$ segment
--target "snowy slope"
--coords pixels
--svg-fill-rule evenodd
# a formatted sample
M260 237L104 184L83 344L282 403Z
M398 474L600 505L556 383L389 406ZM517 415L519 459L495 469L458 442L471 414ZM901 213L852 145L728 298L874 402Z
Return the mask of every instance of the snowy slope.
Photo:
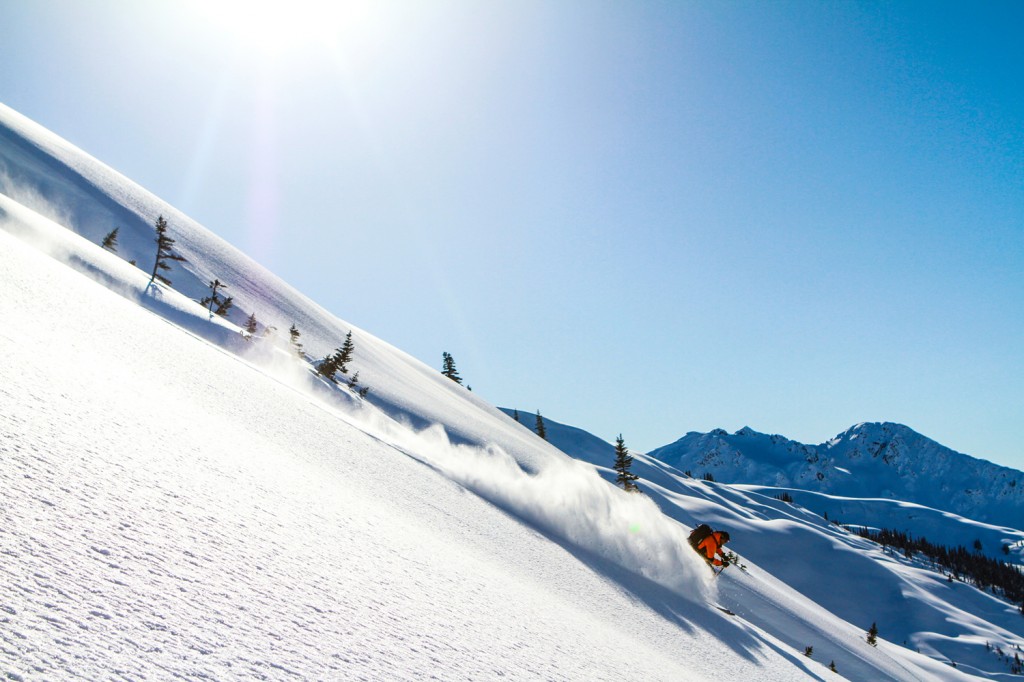
M863 423L854 426L827 442L816 446L799 443L778 435L766 435L745 427L732 435L721 429L706 433L691 432L674 443L652 451L650 455L698 478L709 472L719 482L754 484L807 490L843 496L898 499L945 510L976 520L1024 529L1024 473L953 451L903 425L887 423Z
M71 271L0 229L0 315L5 322L0 337L0 482L6 497L0 512L0 670L9 680L204 677L214 679L493 679L702 679L723 673L783 681L817 667L757 631L587 551L588 537L577 535L577 545L551 537L552 529L509 514L438 471L453 450L438 433L416 435L392 424L375 409L291 385ZM488 454L464 448L459 454L485 472ZM624 646L632 652L627 661L613 654ZM600 553L600 538L589 538L589 546ZM583 470L579 494L591 483Z
M358 329L355 368L372 390L369 403L316 377L280 336L246 341L231 321L211 320L194 301L212 276L228 282L240 308L233 322L253 311L282 330L295 322L314 357L332 350L352 326L324 311L201 227L98 162L7 109L0 109L0 156L4 173L0 212L0 485L5 493L0 519L0 669L8 679L67 679L204 677L216 679L494 679L702 679L741 676L759 680L833 679L822 663L832 659L850 679L963 679L962 671L884 640L876 650L863 641L864 625L824 609L750 559L750 572L713 579L683 540L694 515L760 519L762 498L756 494L683 482L667 466L650 463L649 495L629 496L603 481L598 468L572 459L439 373ZM189 263L171 273L174 289L146 287L147 274L124 259L142 260L154 216L166 215ZM106 253L94 243L115 225L122 226L121 254ZM720 600L739 614L729 617L712 606ZM816 646L814 659L800 655L806 645Z
M919 557L911 561L882 552L878 546L840 528L818 514L819 507L827 508L829 518L860 526L893 528L938 542L968 546L978 538L1001 559L1023 563L1024 531L993 526L911 503L882 499L844 498L783 488L723 484L691 479L658 459L636 452L631 471L641 476L638 485L666 514L691 527L702 521L731 532L730 546L750 567L746 575L730 569L719 579L722 603L797 649L809 645L823 658L835 659L841 670L848 670L852 664L844 648L845 638L835 643L821 633L831 632L834 624L809 629L806 622L825 610L865 630L876 621L884 638L979 674L996 677L1009 672L1012 657L1024 643L1024 618L1015 605L960 582L951 583ZM591 434L545 419L548 440L572 456L597 465L609 482L615 480L613 446ZM773 497L783 491L790 492L798 504L788 504ZM1015 547L1009 558L996 548L1010 543ZM1001 658L995 647L1010 655Z
M176 291L196 301L209 293L206 283L216 278L227 284L235 305L230 318L239 325L253 312L262 326L275 326L278 336L285 336L293 323L300 330L305 349L312 358L319 359L339 348L347 332L352 330L357 350L353 371L359 371L362 382L372 388L369 399L395 417L406 419L421 427L444 421L452 439L479 445L497 443L526 467L533 467L537 446L518 426L503 417L483 399L439 375L437 371L383 341L335 317L258 264L173 207L53 134L0 103L0 193L98 244L113 227L120 227L118 253L126 261L135 260L148 274L154 257L153 224L160 214L168 220L170 236L176 240L175 250L189 261L168 274Z

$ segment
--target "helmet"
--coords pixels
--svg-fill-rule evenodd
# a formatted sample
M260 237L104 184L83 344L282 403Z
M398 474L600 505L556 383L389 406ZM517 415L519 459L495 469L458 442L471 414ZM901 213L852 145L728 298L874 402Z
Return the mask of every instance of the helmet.
M721 541L723 544L727 543L730 539L730 534L726 531L721 531L719 532Z

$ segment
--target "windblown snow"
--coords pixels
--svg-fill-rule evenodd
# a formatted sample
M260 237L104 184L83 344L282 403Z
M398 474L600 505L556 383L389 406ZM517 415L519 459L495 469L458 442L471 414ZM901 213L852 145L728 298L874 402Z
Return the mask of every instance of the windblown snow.
M524 679L567 680L834 679L828 663L849 680L1005 678L1024 620L1013 605L910 561L900 561L811 513L750 489L692 481L665 463L637 455L644 496L628 495L609 483L604 445L579 432L586 453L561 444L570 457L435 370L327 312L158 198L0 104L0 538L0 673L8 679ZM729 527L746 566L714 578L684 540L698 519ZM371 391L366 400L315 375L309 362L330 352L350 330L355 337L355 369ZM171 272L173 287L148 286L153 220L162 213L188 262ZM195 301L214 276L231 285L237 309L228 319L212 318ZM302 330L309 358L296 357L284 333L292 323ZM261 338L246 339L238 326L253 311L261 320ZM116 225L122 228L117 255L96 245ZM881 629L877 648L863 640L872 619ZM794 553L815 557L815 562L793 562Z

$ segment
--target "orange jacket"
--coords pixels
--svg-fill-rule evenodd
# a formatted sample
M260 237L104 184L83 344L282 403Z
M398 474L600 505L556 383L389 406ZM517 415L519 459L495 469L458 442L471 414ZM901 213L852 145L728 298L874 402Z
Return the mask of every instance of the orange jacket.
M724 557L722 549L725 543L722 539L721 531L715 531L704 539L697 545L697 549L706 556L706 561L717 566L723 565L723 561L715 557L716 554Z

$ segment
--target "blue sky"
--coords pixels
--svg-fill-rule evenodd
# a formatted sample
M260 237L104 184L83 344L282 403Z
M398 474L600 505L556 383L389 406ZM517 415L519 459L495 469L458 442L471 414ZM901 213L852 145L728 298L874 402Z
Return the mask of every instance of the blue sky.
M31 0L0 4L0 100L56 132L196 218L333 312L437 367L448 350L473 390L496 404L534 411L647 451L694 430L753 428L816 444L861 421L897 421L967 454L1024 469L1024 359L1024 42L1024 5L1018 2L955 3L751 2L366 2L331 10L318 2L229 4L218 14L199 3Z

